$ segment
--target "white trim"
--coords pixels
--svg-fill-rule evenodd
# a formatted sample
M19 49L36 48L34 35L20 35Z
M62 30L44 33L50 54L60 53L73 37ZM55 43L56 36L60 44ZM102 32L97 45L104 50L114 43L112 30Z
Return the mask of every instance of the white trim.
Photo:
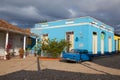
M65 24L73 24L75 22L73 21L69 21L65 22Z
M43 27L39 28L34 28L37 29L44 29L57 28L68 27L81 25L86 25L91 23L85 22L83 23L71 24L64 25L56 26Z
M42 29L62 28L62 27L74 27L74 26L81 26L81 25L90 25L97 28L113 33L113 32L111 28L103 28L95 24L91 24L90 22L76 23L76 24L65 24L65 25L59 25L59 26L48 26L48 27L40 27L40 28L34 28L34 29L40 29L41 30ZM110 29L108 30L108 29ZM110 30L110 31L109 31Z
M92 24L91 25L95 27L106 31L109 32L113 33L113 31L109 31L108 29L110 28L105 29L107 28L102 28L96 25Z

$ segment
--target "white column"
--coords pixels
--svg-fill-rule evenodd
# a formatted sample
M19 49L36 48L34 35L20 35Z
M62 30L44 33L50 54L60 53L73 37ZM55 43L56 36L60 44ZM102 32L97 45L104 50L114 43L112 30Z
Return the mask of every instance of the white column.
M4 59L6 59L6 54L7 54L6 50L8 43L9 33L7 31L6 36L5 47L5 51L4 55L5 53Z
M38 46L37 47L38 43L38 40L36 36L36 43L35 48L36 46L35 52L37 56L37 51L36 50Z
M24 54L23 58L27 57L26 56L25 54L26 50L26 36L24 34L24 40L23 44Z
M38 39L36 37L36 46L38 43Z

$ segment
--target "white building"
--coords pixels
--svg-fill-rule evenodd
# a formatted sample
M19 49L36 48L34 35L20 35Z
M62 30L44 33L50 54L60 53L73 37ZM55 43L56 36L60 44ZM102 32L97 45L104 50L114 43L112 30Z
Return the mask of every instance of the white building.
M22 48L25 50L26 48L26 37L30 35L30 32L28 30L17 28L19 27L14 26L3 20L0 20L0 58L5 59L6 59L6 53L7 55L6 49L9 48L9 51L11 54L14 53L14 55L19 55L19 49Z

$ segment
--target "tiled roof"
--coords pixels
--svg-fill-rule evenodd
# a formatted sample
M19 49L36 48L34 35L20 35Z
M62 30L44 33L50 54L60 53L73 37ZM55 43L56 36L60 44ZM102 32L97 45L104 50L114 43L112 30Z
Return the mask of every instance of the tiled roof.
M11 31L24 34L30 35L31 34L30 29L26 29L18 28L18 27L11 24L5 21L0 19L0 29L3 29L7 31Z

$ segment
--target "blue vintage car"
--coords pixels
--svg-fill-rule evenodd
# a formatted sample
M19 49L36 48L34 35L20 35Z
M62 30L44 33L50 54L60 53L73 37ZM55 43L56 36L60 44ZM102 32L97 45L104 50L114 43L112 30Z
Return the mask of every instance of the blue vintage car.
M89 55L87 50L79 49L73 49L69 52L67 52L63 51L62 54L62 59L65 60L75 61L76 62L89 61L91 60L91 56Z

